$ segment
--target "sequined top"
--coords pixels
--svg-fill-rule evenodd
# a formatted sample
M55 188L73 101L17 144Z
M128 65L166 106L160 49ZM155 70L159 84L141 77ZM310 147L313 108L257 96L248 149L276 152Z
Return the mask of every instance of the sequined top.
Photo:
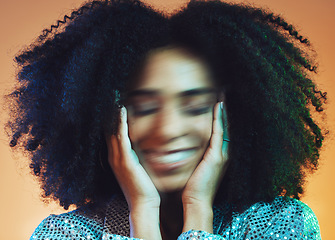
M218 206L214 206L213 230L213 234L202 231L192 230L181 234L177 240L192 239L213 240L217 239L224 240L238 240L242 239L246 240L259 239L321 239L318 221L315 215L307 205L297 200L288 198L278 197L273 202L269 203L260 202L253 205L243 212L239 213L228 214L228 209L226 205ZM66 213L58 215L51 215L42 221L31 237L31 240L80 239L98 240L117 239L123 239L127 240L134 239L129 237L130 232L129 221L128 217L129 213L126 201L121 197L115 195L109 202L85 207Z

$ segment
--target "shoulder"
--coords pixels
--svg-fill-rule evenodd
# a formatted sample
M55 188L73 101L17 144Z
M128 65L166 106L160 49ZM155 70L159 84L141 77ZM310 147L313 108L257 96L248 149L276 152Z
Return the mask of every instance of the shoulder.
M310 207L306 204L299 200L287 197L276 197L272 202L268 203L261 202L254 205L253 208L258 208L261 212L264 211L268 211L270 215L274 216L279 215L288 218L300 220L304 223L304 228L308 228L309 226L308 224L312 222L318 223L316 216Z
M254 204L241 213L239 212L234 212L229 220L224 223L222 228L217 230L219 233L227 236L246 237L250 239L268 238L281 239L321 239L320 234L319 225L316 217L312 210L307 205L300 201L295 199L284 197L278 197L270 202L259 202Z
M95 219L85 215L81 208L74 211L58 215L51 215L44 219L35 230L32 236L31 235L31 240L38 239L53 239L56 237L60 239L67 239L73 237L88 239L97 239L101 234L102 230L102 226L100 219Z
M276 236L283 236L289 238L293 237L297 238L314 239L320 239L320 234L319 225L316 217L313 211L304 203L296 199L285 197L276 197L272 202L266 203L262 202L254 204L251 208L246 211L246 215L255 223L259 223L261 222L266 223L265 227L270 230L269 234Z
M57 236L57 239L101 239L103 234L107 234L129 235L129 228L127 204L123 201L121 197L114 197L108 201L98 204L79 208L76 210L66 213L58 215L51 215L44 219L35 230L30 240L45 239L53 239Z
M291 199L298 205L297 207L301 213L302 215L304 226L304 234L305 236L309 236L311 238L314 236L319 236L321 240L320 234L320 230L318 221L316 216L312 209L306 204L298 200L294 199Z

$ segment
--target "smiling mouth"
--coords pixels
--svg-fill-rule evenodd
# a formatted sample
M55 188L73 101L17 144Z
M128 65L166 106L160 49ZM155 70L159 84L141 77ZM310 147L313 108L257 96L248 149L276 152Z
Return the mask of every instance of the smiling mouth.
M198 148L186 148L188 149L183 149L168 151L143 151L144 155L145 161L152 169L159 172L163 172L173 170L182 166L188 163L193 157L197 152Z

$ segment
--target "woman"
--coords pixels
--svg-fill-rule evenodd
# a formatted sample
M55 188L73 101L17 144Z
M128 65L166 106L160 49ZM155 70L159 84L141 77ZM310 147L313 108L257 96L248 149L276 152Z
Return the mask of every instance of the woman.
M305 171L316 169L323 138L323 134L310 115L314 112L321 112L326 95L316 89L310 75L316 70L306 51L310 44L282 19L260 9L217 2L191 1L185 9L172 16L166 16L137 1L95 1L88 3L44 32L36 42L15 58L21 68L18 74L19 86L11 95L16 104L9 127L12 132L11 147L23 145L30 154L33 173L39 177L45 197L55 199L66 209L72 204L78 207L75 211L57 216L52 215L44 220L34 232L32 239L125 239L132 238L155 239L257 239L261 238L294 239L320 239L317 220L311 209L297 199L302 195Z

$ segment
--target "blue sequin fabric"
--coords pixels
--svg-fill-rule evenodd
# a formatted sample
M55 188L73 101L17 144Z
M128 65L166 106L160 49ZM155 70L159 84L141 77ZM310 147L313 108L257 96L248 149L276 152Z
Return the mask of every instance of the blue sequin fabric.
M315 215L307 205L297 200L288 198L278 197L273 202L269 203L260 202L253 205L241 213L228 214L228 207L224 205L220 206L214 206L213 230L213 234L202 231L192 230L182 233L177 240L241 240L270 239L311 239L316 240L321 239L318 221ZM51 215L42 221L33 234L30 239L33 240L81 239L90 240L136 240L129 237L130 230L128 217L129 213L126 201L122 197L116 196L107 203L84 207L71 212L58 215Z

